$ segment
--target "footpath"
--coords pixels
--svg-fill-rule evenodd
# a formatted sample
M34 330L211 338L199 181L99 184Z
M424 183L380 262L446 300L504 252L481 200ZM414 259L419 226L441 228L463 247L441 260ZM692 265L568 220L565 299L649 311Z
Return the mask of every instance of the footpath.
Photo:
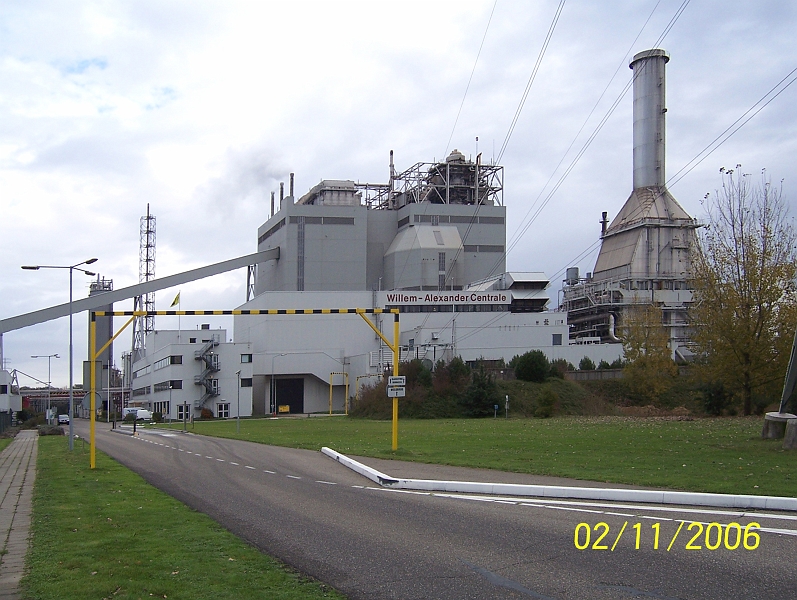
M20 431L11 444L0 454L0 600L9 600L21 598L19 583L23 575L25 557L28 549L29 533L31 518L33 486L35 481L38 440L38 431Z

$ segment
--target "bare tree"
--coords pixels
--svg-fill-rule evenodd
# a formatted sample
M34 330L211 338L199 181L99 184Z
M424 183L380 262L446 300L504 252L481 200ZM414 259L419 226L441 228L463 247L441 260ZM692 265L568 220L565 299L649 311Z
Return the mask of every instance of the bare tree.
M721 168L722 188L703 199L709 217L700 237L703 252L693 258L695 303L690 313L694 331L693 339L705 362L706 372L711 379L722 382L742 400L744 414L751 414L754 395L775 397L784 375L797 319L794 279L797 272L797 258L795 254L795 232L788 219L781 186L773 187L764 169L759 186L753 186L749 175L741 172L741 165L737 165L736 170Z

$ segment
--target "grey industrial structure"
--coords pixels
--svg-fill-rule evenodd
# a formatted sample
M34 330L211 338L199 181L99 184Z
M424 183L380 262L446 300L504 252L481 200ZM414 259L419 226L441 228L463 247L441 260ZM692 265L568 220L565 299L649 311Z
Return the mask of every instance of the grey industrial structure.
M593 272L581 279L576 268L568 269L561 309L568 313L572 339L610 343L619 341L619 326L630 307L652 304L662 309L663 324L668 330L673 357L686 359L690 354L688 347L689 333L687 310L693 299L689 283L692 253L698 251L695 231L699 225L675 200L665 186L665 65L670 59L664 50L654 49L635 54L630 66L633 70L633 191L617 216L608 224L607 213L603 213L600 251Z

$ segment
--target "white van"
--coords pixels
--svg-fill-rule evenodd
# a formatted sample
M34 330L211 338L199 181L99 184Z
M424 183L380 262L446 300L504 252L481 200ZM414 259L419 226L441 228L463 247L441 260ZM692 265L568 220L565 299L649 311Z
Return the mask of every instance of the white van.
M124 408L122 414L123 420L130 414L136 414L136 421L145 420L152 420L152 413L146 409L138 408Z

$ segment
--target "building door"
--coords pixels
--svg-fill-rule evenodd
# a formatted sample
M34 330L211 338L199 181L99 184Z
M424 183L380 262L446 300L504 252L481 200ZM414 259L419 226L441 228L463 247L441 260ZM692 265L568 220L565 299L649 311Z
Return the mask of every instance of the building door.
M275 379L276 389L277 412L280 413L279 406L289 406L289 413L304 413L304 378L296 378L294 379Z

